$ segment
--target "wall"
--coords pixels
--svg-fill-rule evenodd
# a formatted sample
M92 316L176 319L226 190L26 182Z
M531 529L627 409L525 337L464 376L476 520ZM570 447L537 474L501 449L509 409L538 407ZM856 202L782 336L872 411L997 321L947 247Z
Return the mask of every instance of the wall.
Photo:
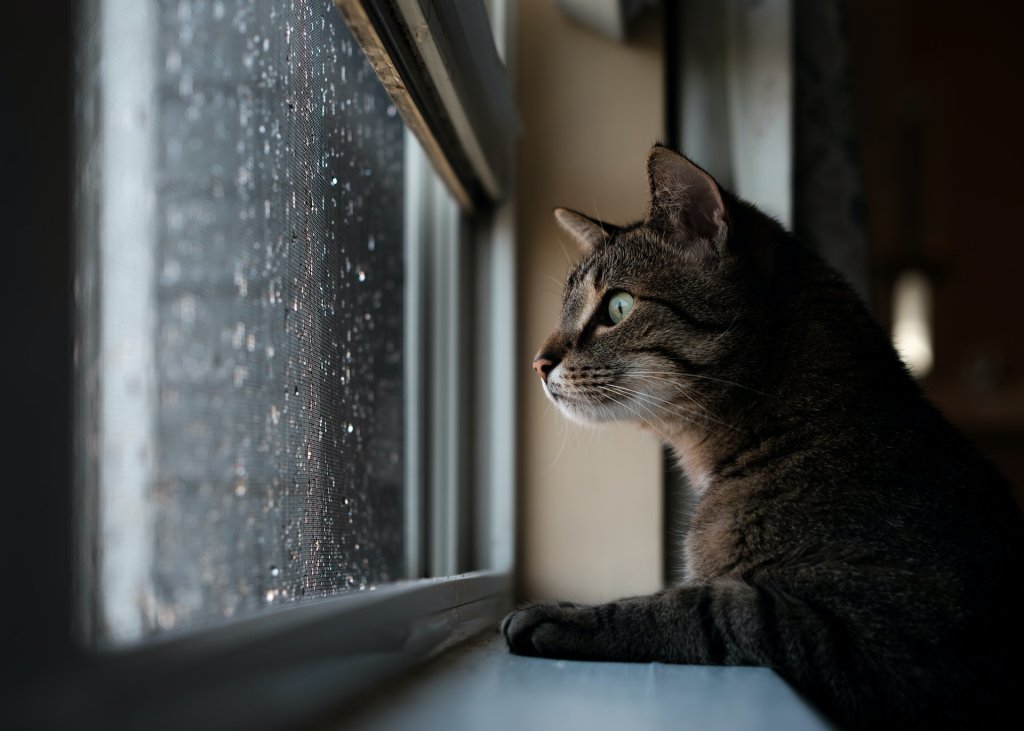
M647 148L663 135L663 85L660 24L656 13L640 19L624 46L597 36L561 17L552 0L522 0L519 5L519 65L518 97L525 128L518 164L519 297L520 475L518 515L520 585L526 599L558 598L597 601L656 590L661 584L661 461L659 444L627 424L589 429L568 423L545 398L529 363L555 323L563 283L570 261L578 256L569 239L556 228L550 211L557 206L567 206L619 223L643 217L647 198L644 164Z

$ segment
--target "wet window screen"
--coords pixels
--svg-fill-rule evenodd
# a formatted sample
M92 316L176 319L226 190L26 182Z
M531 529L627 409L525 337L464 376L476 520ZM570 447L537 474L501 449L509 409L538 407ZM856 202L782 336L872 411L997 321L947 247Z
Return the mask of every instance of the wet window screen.
M92 516L93 634L101 644L127 644L158 633L204 626L275 605L363 589L404 576L403 393L404 127L331 0L109 1L92 3L98 61L86 94L97 111L79 135L95 144L86 188L94 205L83 217L82 318L96 330L80 342L82 357L94 358L81 385L93 400L87 427L95 483Z

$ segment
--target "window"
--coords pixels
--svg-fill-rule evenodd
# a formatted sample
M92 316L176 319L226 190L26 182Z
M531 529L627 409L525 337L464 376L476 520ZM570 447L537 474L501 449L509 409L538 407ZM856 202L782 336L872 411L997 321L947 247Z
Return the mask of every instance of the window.
M305 653L359 658L345 638L359 635L370 652L375 638L400 636L425 613L434 617L430 635L349 681L353 687L493 621L507 598L511 565L512 395L506 385L512 342L511 236L501 198L515 115L482 2L425 11L421 3L367 3L323 0L151 2L92 0L80 12L77 97L76 446L77 596L80 643L103 654L186 647L197 658L222 662L224 642L249 653L287 626L295 654L295 627L306 627ZM442 68L472 68L473 73L436 74ZM323 622L339 618L326 641ZM504 3L493 3L493 18L503 18Z
M136 641L148 635L252 613L263 606L361 589L405 577L404 406L404 342L404 133L401 119L335 9L327 3L196 3L163 3L138 17L138 33L100 40L120 78L130 64L133 78L106 101L107 144L98 150L96 267L85 322L96 327L94 420L89 423L95 454L95 635L102 644Z

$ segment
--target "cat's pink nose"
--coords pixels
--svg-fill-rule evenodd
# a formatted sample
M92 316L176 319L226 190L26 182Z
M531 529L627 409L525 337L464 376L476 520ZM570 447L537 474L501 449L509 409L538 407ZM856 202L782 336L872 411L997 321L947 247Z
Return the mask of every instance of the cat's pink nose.
M535 358L533 362L533 368L542 381L546 382L549 374L557 365L559 360L553 356L547 353L540 353Z

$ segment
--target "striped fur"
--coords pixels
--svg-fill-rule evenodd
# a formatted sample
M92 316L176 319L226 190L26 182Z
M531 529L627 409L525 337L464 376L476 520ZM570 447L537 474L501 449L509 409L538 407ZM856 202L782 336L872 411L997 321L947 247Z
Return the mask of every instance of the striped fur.
M540 352L550 366L543 385L550 399L570 418L591 422L629 420L649 429L673 447L699 499L686 540L687 580L656 594L591 607L564 603L527 605L507 617L502 628L512 652L550 657L649 662L768 665L776 670L843 727L943 727L1000 720L1017 685L1024 634L1024 529L1007 483L928 403L863 305L842 279L767 216L718 187L706 173L681 156L658 145L647 160L653 201L647 219L626 227L609 226L563 210L559 220L579 240L585 254L569 275L558 325ZM620 289L636 298L632 311L615 326L601 316L609 293Z

